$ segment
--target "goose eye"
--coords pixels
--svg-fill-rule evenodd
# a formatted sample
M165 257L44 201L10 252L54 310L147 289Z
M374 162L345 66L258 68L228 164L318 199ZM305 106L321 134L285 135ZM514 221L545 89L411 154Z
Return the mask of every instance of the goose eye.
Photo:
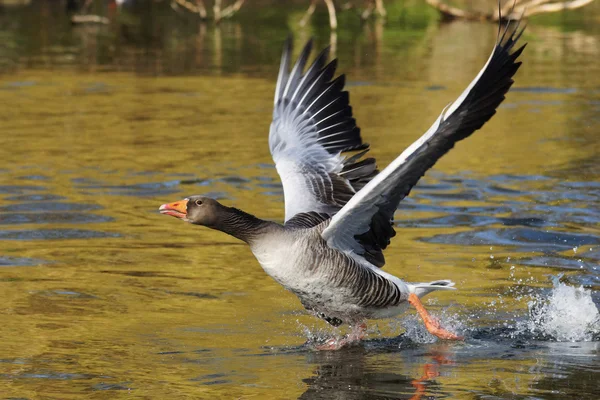
M201 206L203 204L202 200L196 200L195 203L197 206Z

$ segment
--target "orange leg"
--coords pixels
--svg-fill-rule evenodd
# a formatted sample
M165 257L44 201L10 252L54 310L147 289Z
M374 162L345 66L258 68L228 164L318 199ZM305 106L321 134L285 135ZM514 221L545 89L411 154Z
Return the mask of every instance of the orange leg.
M421 316L428 331L435 336L441 339L450 340L463 340L464 337L459 336L448 331L442 328L437 320L434 319L427 311L424 307L420 300L418 296L413 293L411 293L408 300L411 305L415 307L419 315Z
M412 380L411 384L416 390L415 394L409 400L420 400L426 392L427 387L425 382L439 376L438 365L428 363L424 365L424 373L422 377L418 379Z

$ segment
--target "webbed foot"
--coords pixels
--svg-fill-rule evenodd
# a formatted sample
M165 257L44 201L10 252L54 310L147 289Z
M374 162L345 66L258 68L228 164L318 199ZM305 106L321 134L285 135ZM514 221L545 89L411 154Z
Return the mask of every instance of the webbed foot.
M427 312L417 295L413 293L411 293L408 300L410 304L414 306L421 317L428 331L435 336L441 339L448 340L464 340L464 337L460 336L448 331L440 326L440 323Z

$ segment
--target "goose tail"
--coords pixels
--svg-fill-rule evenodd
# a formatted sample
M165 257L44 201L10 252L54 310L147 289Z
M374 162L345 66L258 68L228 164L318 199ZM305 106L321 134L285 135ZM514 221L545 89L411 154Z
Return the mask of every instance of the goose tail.
M414 283L409 285L410 292L416 294L420 298L436 290L456 290L455 283L449 280L438 280L433 282L425 283Z

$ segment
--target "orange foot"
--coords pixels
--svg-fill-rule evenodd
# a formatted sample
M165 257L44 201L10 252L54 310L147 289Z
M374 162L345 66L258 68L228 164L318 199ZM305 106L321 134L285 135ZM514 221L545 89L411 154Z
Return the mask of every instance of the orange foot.
M420 300L418 296L413 293L411 293L408 300L410 304L414 306L419 314L423 320L426 327L429 332L435 336L441 339L448 340L463 340L464 338L448 331L442 328L437 320L432 317L427 311L424 307Z

